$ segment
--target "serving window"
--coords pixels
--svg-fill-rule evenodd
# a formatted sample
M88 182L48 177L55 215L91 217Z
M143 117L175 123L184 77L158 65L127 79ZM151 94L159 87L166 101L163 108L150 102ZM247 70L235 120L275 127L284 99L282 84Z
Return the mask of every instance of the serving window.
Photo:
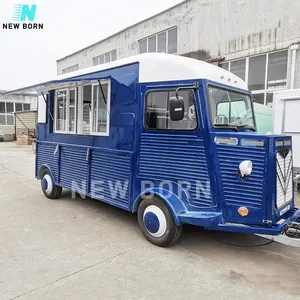
M87 135L109 136L109 130L110 112L111 85L110 80L103 80L99 82L92 82L88 84L70 88L61 89L55 91L55 97L54 130L55 133L63 133Z

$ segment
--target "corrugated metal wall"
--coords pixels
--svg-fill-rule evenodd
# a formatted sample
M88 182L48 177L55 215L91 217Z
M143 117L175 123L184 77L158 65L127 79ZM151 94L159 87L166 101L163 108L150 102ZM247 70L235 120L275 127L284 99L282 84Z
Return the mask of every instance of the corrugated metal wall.
M15 114L16 126L16 131L17 135L19 134L26 133L27 135L28 129L34 129L36 128L37 118L37 111L24 111L22 112L18 112Z

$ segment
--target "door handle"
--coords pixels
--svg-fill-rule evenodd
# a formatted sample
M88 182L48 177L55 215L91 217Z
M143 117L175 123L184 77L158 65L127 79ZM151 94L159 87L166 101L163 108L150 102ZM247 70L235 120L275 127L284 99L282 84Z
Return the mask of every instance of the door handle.
M90 148L87 149L86 157L86 161L89 161L90 153Z
M56 154L59 150L59 145L57 145L53 154L55 157Z

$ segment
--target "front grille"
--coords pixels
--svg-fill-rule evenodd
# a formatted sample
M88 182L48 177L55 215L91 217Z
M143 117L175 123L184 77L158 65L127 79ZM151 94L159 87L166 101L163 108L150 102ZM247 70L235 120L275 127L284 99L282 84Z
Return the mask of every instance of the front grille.
M293 180L292 171L293 167L292 158L292 149L282 149L277 151L276 158L276 192L277 190L276 205L279 209L292 200L293 196Z
M221 145L217 147L219 163L220 167L222 184L223 188L225 205L245 206L257 209L262 209L263 202L265 198L265 192L264 187L266 183L266 152L264 148L255 147L225 146ZM243 160L251 160L253 164L253 170L250 176L248 176L245 180L241 180L238 175L239 165Z

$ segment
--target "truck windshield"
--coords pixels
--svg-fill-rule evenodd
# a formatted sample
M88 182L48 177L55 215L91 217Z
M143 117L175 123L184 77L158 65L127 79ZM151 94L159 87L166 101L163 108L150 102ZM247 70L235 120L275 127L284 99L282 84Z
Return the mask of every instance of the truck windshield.
M251 102L251 99L249 95L218 87L212 86L208 86L208 96L210 104L211 121L213 126L215 127L234 128L238 130L240 128L247 128L255 131L255 127Z

